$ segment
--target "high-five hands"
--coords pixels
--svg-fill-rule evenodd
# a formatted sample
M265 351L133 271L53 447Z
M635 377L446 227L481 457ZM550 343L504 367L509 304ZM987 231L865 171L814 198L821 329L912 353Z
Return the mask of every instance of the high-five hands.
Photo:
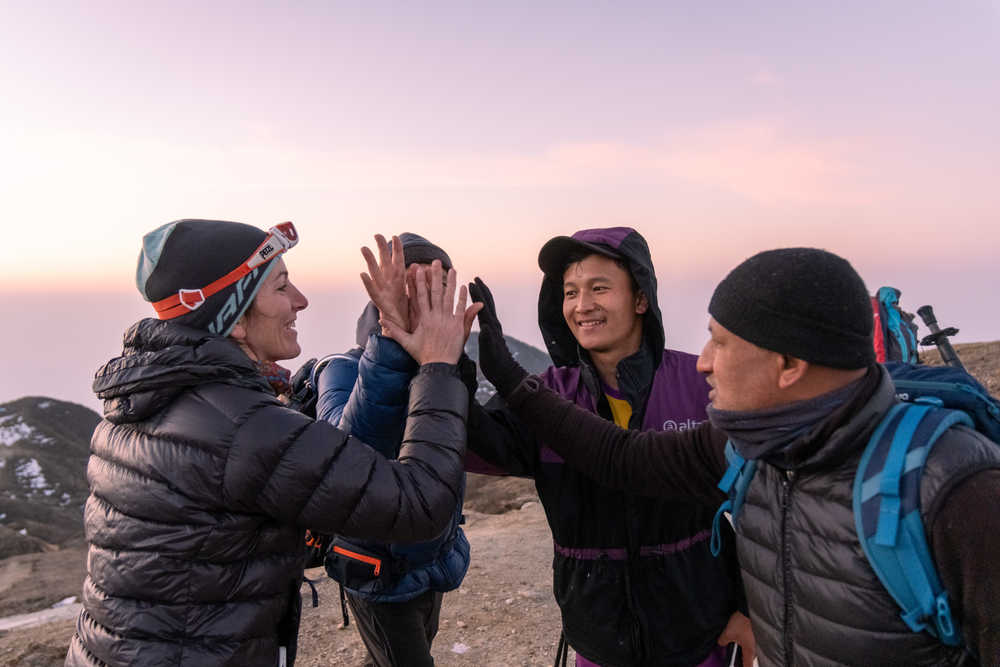
M457 305L455 298L457 278L455 269L448 269L446 281L440 260L434 260L429 269L419 265L414 272L414 294L410 294L410 300L417 323L412 332L407 332L403 326L383 315L381 322L384 335L392 337L416 360L422 364L440 362L455 364L462 353L471 324L482 307L481 302L467 306L467 291L464 285L458 290Z
M361 273L361 279L369 296L384 318L398 323L407 332L411 327L409 306L406 290L406 272L403 249L399 236L393 236L391 250L383 235L377 234L375 238L379 259L377 264L373 252L367 247L362 247L361 252L368 266L368 273Z
M461 355L473 321L483 305L478 303L467 306L467 291L464 285L458 291L457 306L456 299L457 274L451 268L445 276L440 260L435 260L429 268L422 265L413 265L407 272L403 259L402 246L397 236L392 236L392 252L382 235L375 235L379 253L379 263L369 248L361 248L370 272L361 274L362 281L370 297L380 312L383 335L393 338L420 364L440 362L455 364Z

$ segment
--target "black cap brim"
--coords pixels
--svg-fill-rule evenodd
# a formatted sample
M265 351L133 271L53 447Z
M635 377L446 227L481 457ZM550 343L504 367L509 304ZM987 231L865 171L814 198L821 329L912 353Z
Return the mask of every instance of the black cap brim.
M592 243L575 239L568 236L558 236L545 243L539 252L538 261L539 266L546 275L561 275L571 254L581 252L598 254L616 260L624 259L623 255L606 245Z

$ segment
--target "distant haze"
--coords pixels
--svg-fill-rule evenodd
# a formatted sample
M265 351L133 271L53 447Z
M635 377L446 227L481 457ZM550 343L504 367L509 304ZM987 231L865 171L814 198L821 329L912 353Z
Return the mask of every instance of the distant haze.
M133 322L150 314L150 308L135 292L44 292L0 293L0 301L11 316L0 330L0 347L3 351L4 369L0 377L0 403L27 395L43 395L80 403L99 410L100 405L90 389L94 371L101 364L120 353L123 331ZM911 312L927 302L935 307L941 326L959 326L958 343L1000 340L1000 325L995 311L985 306L980 289L993 278L991 270L972 275L979 287L915 266L895 277L883 275L884 280L867 282L872 292L883 283L903 288L902 306ZM284 364L293 370L308 358L343 351L355 345L356 320L367 300L359 281L356 289L330 290L304 288L311 305L298 317L299 340L303 351L300 357ZM661 277L660 304L666 322L668 346L698 354L706 338L707 304L716 281L676 281L666 284ZM492 285L505 332L545 350L537 325L537 286ZM929 332L918 319L920 336Z
M931 302L944 323L960 327L963 341L1000 339L998 252L1000 248L1000 122L1000 5L997 1L834 3L791 2L740 3L625 1L615 3L521 2L342 3L317 0L283 3L103 0L45 3L0 2L0 221L5 242L0 277L3 310L1 399L39 392L88 403L86 387L95 365L116 352L122 329L150 310L133 295L134 266L142 234L172 219L195 217L243 221L264 228L285 220L295 221L303 241L287 257L292 276L314 300L300 327L305 355L348 347L361 304L359 247L377 233L419 232L447 249L465 280L479 273L500 292L501 313L511 334L540 343L534 324L538 250L548 238L588 227L632 225L648 238L659 278L670 343L685 350L701 349L708 296L726 271L758 250L791 245L822 247L846 256L871 288L897 286L909 311Z

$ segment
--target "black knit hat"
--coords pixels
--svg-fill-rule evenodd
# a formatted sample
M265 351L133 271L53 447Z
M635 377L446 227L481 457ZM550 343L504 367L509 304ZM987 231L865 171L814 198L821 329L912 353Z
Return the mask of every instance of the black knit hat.
M824 366L847 369L860 369L875 363L873 344L873 318L870 297L862 279L846 260L827 251L811 248L787 248L762 252L748 259L732 270L716 288L709 305L709 313L721 325L738 336L760 347Z
M408 232L399 235L404 252L404 261L406 266L416 263L423 264L431 264L435 258L441 261L443 269L447 271L452 268L452 262L446 252L441 248L420 235Z
M246 224L225 221L186 219L166 224L145 235L136 270L136 285L143 297L154 304L160 319L172 319L186 325L226 336L252 302L260 286L274 265L273 258L282 254L281 246L261 247L269 236L267 232ZM210 294L201 292L213 283L246 263L255 250L261 250L261 258L256 261L256 266L233 282ZM298 239L293 227L284 229L294 242ZM164 303L169 300L172 304L167 311Z

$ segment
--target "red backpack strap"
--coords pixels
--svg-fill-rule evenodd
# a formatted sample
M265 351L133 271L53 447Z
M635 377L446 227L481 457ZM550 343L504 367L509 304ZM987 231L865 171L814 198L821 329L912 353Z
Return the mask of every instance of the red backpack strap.
M883 364L886 360L886 349L884 335L880 313L880 305L877 297L871 297L874 327L873 332L873 345L877 361Z

